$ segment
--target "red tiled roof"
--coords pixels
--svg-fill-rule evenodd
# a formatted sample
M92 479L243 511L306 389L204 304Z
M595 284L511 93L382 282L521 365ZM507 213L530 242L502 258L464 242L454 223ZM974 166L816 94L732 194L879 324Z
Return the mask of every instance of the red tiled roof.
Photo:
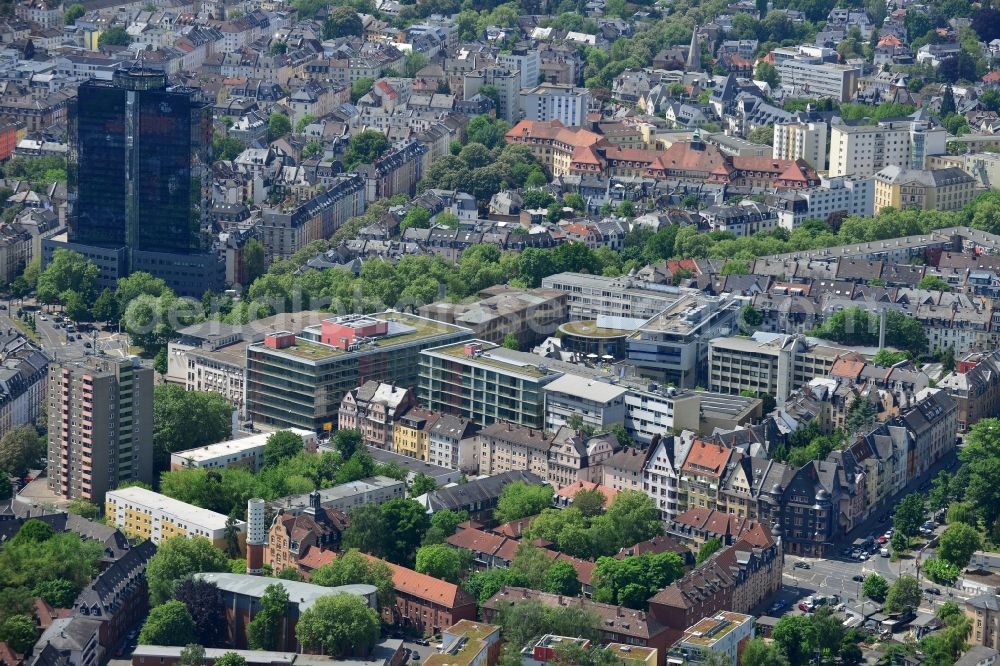
M392 572L394 586L397 592L407 594L422 600L442 606L450 609L475 603L471 596L457 585L436 578L392 563L385 562ZM382 561L377 558L364 554L368 559Z
M610 504L618 494L618 491L610 487L588 481L578 480L556 491L554 496L570 499L574 498L579 491L586 490L596 490L602 493L606 499L606 504Z
M467 549L474 552L478 552L487 553L492 555L496 553L503 544L506 538L502 536L476 529L461 529L447 539L448 544L455 547Z
M530 516L499 525L491 530L493 532L499 535L517 539L521 537L524 531L537 516Z
M833 364L830 371L831 376L857 379L864 368L866 364L863 360L856 360L851 357L839 357Z
M684 470L710 476L721 476L725 465L731 455L731 450L719 444L709 443L696 439L682 467Z
M984 75L981 80L985 82L989 82L1000 81L1000 69L996 69Z
M306 574L322 566L332 563L336 558L336 553L331 550L322 550L311 546L307 551L298 561L299 568Z

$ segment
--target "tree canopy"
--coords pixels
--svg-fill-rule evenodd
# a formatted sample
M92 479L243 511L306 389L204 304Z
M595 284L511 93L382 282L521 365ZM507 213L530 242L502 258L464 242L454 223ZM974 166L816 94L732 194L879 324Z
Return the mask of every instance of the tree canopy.
M193 619L184 604L173 599L151 609L139 636L139 643L146 645L184 646L196 641L196 628Z
M362 598L355 595L344 593L321 597L315 601L313 605L302 613L296 626L296 636L308 651L320 651L324 654L334 657L355 656L365 654L375 645L380 633L381 625L378 615L375 610L368 607Z
M184 538L176 537L165 540L161 543L147 566L147 575L150 597L150 606L157 606L174 597L176 583L193 574L203 572L222 572L229 571L229 565L224 553L213 546L207 538L201 537Z

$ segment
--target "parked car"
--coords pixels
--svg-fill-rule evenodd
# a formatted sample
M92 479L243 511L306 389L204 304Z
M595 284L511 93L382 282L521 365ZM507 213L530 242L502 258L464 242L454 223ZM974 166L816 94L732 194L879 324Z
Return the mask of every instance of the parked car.
M771 605L769 612L772 613L776 613L782 611L786 606L785 602L780 600Z
M799 569L811 569L811 565L806 562L800 561L793 564L794 568Z
M413 642L418 645L422 646L426 646L425 647L430 645L430 643L427 639L419 638L420 639L415 639Z
M865 577L861 574L857 574L852 577L852 581L856 582L860 582L864 581Z
M890 539L884 535L880 535L876 541L880 544L884 544Z
M928 587L923 590L928 594L940 596L941 595L941 591L939 588L935 587Z

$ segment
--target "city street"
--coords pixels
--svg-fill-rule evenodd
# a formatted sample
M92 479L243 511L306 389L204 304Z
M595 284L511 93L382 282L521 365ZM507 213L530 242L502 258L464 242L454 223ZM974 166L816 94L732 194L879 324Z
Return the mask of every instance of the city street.
M82 358L99 350L108 355L123 357L127 355L127 334L105 331L94 327L85 331L75 330L71 335L65 330L66 321L58 322L56 318L60 312L48 312L44 308L32 312L35 317L35 330L45 351L57 361ZM7 310L0 310L0 326L8 327L13 325L12 320L19 309L36 307L27 299L23 304L17 301L6 302Z

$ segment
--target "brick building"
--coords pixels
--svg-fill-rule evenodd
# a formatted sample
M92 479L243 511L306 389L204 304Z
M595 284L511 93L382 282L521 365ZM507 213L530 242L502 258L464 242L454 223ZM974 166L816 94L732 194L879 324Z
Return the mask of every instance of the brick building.
M746 531L736 543L716 553L698 567L652 597L649 601L650 614L673 632L675 637L704 617L725 610L740 613L747 613L781 588L783 556L780 544L764 526L758 524Z
M341 537L349 522L347 514L337 509L322 507L320 493L315 491L309 494L309 506L300 513L286 513L284 509L278 509L268 533L267 546L264 551L264 563L270 566L273 572L278 573L287 567L297 567L300 560L312 549L335 551L339 549Z
M395 594L395 604L382 609L383 620L387 623L406 629L415 630L425 635L437 634L461 620L476 620L476 602L471 596L457 585L415 571L392 563L385 562L392 572ZM371 559L377 559L367 555Z

